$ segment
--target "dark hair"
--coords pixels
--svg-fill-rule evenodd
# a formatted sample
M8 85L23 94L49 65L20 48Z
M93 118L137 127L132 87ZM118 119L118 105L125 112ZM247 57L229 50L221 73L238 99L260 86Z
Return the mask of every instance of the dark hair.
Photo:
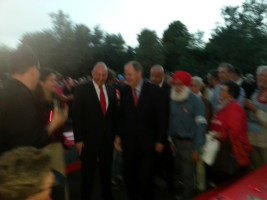
M11 52L9 63L9 72L11 75L16 74L21 74L25 73L28 69L34 66L35 66L38 68L40 67L39 64L38 58L36 57L29 47L24 46L17 49L17 50L12 53Z
M228 72L234 72L234 67L229 63L221 63L220 62L219 67L226 67Z
M50 75L55 74L57 77L57 72L51 69L47 68L43 68L41 69L40 70L40 75L39 82L36 87L34 92L36 96L37 100L39 100L41 105L42 104L44 104L42 103L48 101L46 100L44 90L40 83L40 81L46 81L46 80ZM56 96L54 93L53 95L56 97Z
M207 73L211 75L211 77L218 81L219 81L218 70L213 70L215 69L211 70Z
M132 65L135 71L137 72L141 71L142 73L143 69L143 68L141 64L137 61L131 61L127 63L126 62L125 67L129 65Z
M236 67L235 66L233 73L239 76L240 77L241 77L242 73L241 69Z
M57 74L57 72L51 69L47 68L44 68L40 69L40 76L39 80L41 81L45 81L47 77L51 75L52 74L58 75Z
M235 99L237 99L240 93L240 86L233 81L227 81L221 84L224 85L228 87L228 94L230 95Z

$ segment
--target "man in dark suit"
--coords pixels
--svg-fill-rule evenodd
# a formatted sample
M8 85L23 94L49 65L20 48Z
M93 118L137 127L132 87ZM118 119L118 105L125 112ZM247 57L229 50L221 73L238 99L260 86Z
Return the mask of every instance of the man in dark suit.
M168 189L170 192L174 192L173 176L174 168L174 164L172 152L169 141L166 139L164 142L164 149L162 153L158 154L156 154L156 169L155 171L158 176L162 178L166 181L168 185ZM167 132L169 120L168 121L169 116L169 112L170 92L171 86L164 81L165 77L164 68L160 65L154 65L150 70L150 80L153 84L157 85L160 89L163 100L162 107L163 105L164 111L164 116L165 130L167 134Z
M245 93L247 99L251 99L250 98L256 88L256 84L254 81L254 84L249 82L242 77L242 72L240 68L235 67L233 71L231 71L231 79L236 83L242 88L244 89Z
M102 62L98 62L94 67L92 71L92 81L83 85L78 86L74 91L73 114L73 125L76 147L82 163L82 199L85 200L91 199L92 190L93 186L97 164L98 163L99 168L100 182L102 190L103 199L108 200L113 199L111 189L111 168L114 142L114 138L116 130L117 120L117 105L115 89L105 84L108 74L107 66Z
M120 125L120 137L116 137L115 146L118 151L123 151L123 163L124 175L128 198L130 200L149 200L154 199L153 183L154 167L154 157L155 152L162 152L164 147L163 143L166 137L164 128L164 113L162 109L160 91L157 86L147 81L143 80L142 75L142 67L137 61L131 61L125 65L124 69L125 75L128 85L121 89L120 110L120 114L121 120Z

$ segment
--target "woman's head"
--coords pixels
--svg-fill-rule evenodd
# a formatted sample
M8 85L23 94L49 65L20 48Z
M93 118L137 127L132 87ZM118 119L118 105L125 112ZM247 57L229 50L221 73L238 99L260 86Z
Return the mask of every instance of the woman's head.
M190 89L193 93L198 95L201 91L204 86L204 84L202 78L197 76L193 76L192 79L192 84L190 85Z
M237 99L238 95L239 97L240 90L240 86L235 83L236 82L231 81L227 81L223 83L222 82L220 93L220 99L224 101L224 100L233 99Z
M53 175L51 172L50 156L45 150L41 150L31 147L20 147L9 152L4 153L0 158L0 199L11 200L45 200L49 197L54 180L53 179Z
M54 93L56 93L58 81L56 72L52 70L47 68L44 68L40 70L40 77L39 79L40 85L43 87L41 88L47 92Z

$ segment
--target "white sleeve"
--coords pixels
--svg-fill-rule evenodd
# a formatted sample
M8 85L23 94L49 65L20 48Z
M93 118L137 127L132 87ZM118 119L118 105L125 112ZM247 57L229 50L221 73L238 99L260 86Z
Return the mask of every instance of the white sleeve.
M195 120L196 124L200 125L201 124L207 124L207 120L205 119L206 118L200 115L199 115L195 117Z
M261 124L265 127L267 127L267 113L263 111L258 109L256 113L255 114L256 117Z

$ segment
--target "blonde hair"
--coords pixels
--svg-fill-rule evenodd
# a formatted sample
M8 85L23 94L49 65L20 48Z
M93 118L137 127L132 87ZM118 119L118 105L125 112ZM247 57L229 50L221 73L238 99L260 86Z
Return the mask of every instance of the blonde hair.
M193 76L192 78L192 82L194 82L194 84L195 84L202 89L204 85L202 78L197 76Z
M45 178L51 170L50 159L49 153L44 150L37 149L33 147L20 147L5 153L0 157L0 199L7 200L24 200L33 195L39 193L41 188L44 183Z
M193 82L196 86L200 87L200 91L203 97L206 97L204 98L208 99L208 92L207 88L206 88L202 78L197 76L193 76L192 79L192 84Z

